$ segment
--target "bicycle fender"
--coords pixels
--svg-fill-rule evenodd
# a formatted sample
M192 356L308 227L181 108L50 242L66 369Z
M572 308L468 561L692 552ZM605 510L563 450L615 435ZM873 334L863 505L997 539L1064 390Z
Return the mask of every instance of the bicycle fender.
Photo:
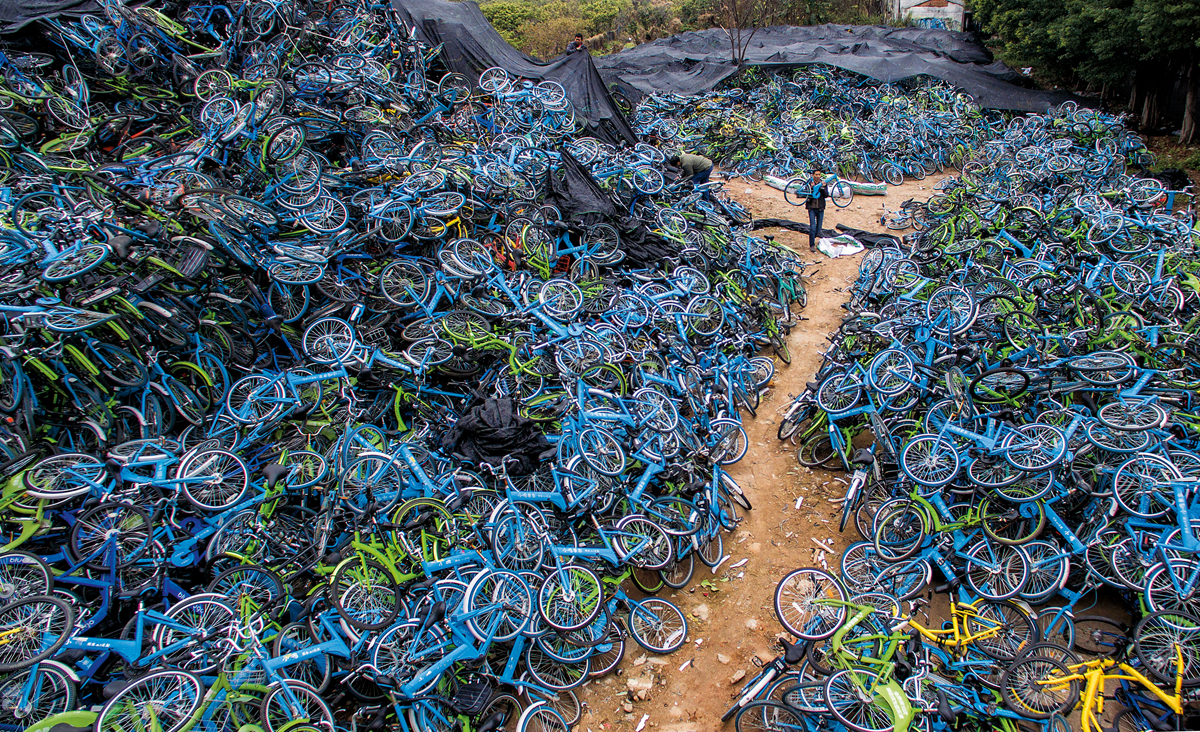
M892 680L885 685L876 689L877 696L889 707L894 725L894 732L907 732L915 717L915 712L912 707L907 696L896 681Z

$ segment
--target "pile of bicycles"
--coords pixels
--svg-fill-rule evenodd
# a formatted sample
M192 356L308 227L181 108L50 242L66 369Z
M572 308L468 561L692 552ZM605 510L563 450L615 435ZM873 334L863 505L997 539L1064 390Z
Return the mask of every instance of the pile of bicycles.
M917 179L960 166L976 154L984 142L1004 135L1004 119L996 112L982 109L968 96L930 77L919 77L899 83L881 83L848 71L812 64L787 72L747 71L727 82L723 88L697 96L653 94L640 101L631 120L639 134L669 145L702 152L733 173L761 181L764 174L786 179L815 169L873 183L901 184L906 178Z
M779 661L739 703L750 729L789 729L787 720L763 727L762 718L799 719L816 711L855 731L973 726L1017 730L1031 722L1061 730L1078 703L1084 730L1117 729L1183 729L1195 722L1193 687L1200 682L1200 561L1195 519L1200 508L1200 334L1200 243L1192 190L1170 191L1158 180L1127 175L1126 166L1144 161L1144 152L1115 118L1069 106L1015 119L929 201L907 207L913 232L864 255L841 328L833 335L818 376L787 409L778 436L797 441L799 462L853 471L841 507L841 531L852 525L863 539L844 550L839 577L804 568L786 577L776 590L776 611L786 630L809 645ZM951 594L950 617L939 627L922 625L912 614L927 599L936 569ZM1119 708L1104 710L1115 683ZM1127 613L1137 621L1131 628L1116 619Z
M740 415L754 412L777 360L790 361L786 336L805 300L804 262L784 246L749 235L749 215L711 184L693 190L662 179L663 152L648 144L620 148L586 136L562 87L489 69L476 81L440 69L440 48L422 44L386 3L188 4L169 13L104 0L101 14L43 20L37 30L53 53L0 49L0 569L0 725L13 729L163 730L561 730L582 713L574 688L617 667L628 639L657 654L681 648L688 631L683 612L654 592L687 585L697 563L714 568L725 560L722 535L736 527L751 503L728 471L748 450ZM547 197L568 167L608 195L615 215L567 217Z

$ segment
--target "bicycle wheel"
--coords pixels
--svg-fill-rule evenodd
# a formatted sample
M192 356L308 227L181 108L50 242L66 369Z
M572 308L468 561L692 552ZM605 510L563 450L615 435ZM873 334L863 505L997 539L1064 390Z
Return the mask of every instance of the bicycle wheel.
M152 672L134 681L109 699L101 709L94 725L95 732L124 732L144 727L146 711L152 709L156 728L162 732L178 732L189 724L204 700L204 685L198 677L185 671L166 669Z
M270 690L263 699L261 709L261 718L265 732L278 732L293 725L297 721L311 723L316 729L333 729L333 713L316 689L301 681L292 679L286 679Z
M1102 424L1113 429L1130 432L1137 432L1147 430L1165 425L1168 418L1167 412L1157 404L1149 402L1131 402L1119 401L1109 403L1101 406L1097 413L1097 417Z
M580 453L589 466L603 475L614 476L620 475L624 471L626 464L626 457L619 441L608 431L594 427L587 427L579 433L578 440Z
M546 577L538 591L537 601L539 614L550 627L564 631L577 630L590 624L600 612L603 606L603 592L600 580L592 570L578 565L568 565L554 570Z
M898 349L887 349L876 355L870 362L868 366L868 373L869 383L875 391L886 396L896 396L907 390L912 385L913 375L913 360L907 353Z
M926 434L914 438L906 445L901 454L901 468L914 482L930 487L942 487L953 481L960 469L960 459L953 443L936 435Z
M0 682L0 723L18 730L28 728L30 720L41 720L60 713L75 709L77 689L72 670L56 662L46 661L39 664L36 669L26 669L10 675Z
M6 603L31 597L49 594L51 584L51 572L49 566L37 555L21 551L10 551L0 554L0 603Z
M799 732L810 728L797 710L779 702L768 700L757 700L749 703L739 710L734 720L736 732Z
M482 643L490 638L501 642L513 639L526 627L528 617L532 611L532 592L518 573L505 570L484 571L472 581L467 590L462 611L470 614L467 624L472 634Z
M974 647L990 658L1006 663L1021 655L1024 650L1038 640L1036 622L1021 605L1008 600L998 601L977 600L974 604L975 614L967 617L966 626L970 635L977 636Z
M227 647L224 633L213 633L214 629L228 628L238 614L223 595L212 594L196 594L170 607L166 614L173 622L156 626L151 635L151 643L155 651L161 653L160 657L162 664L200 675L211 673L215 669Z
M516 732L570 732L570 726L562 714L544 701L539 701L527 708L521 715L516 726Z
M661 654L670 653L679 649L686 640L688 629L686 618L679 608L665 599L651 597L640 601L630 603L629 630L634 640L640 645L650 651Z
M1005 458L1013 467L1026 472L1040 472L1048 470L1063 460L1067 449L1066 439L1060 429L1048 424L1033 423L1020 426L1017 430L1005 438L1001 445Z
M1049 719L1052 715L1068 713L1074 706L1078 698L1080 684L1075 680L1064 680L1072 673L1061 662L1044 656L1025 656L1017 661L1005 671L1001 679L1001 694L1007 706L1014 712L1024 717L1040 720Z
M1182 480L1182 474L1169 460L1154 454L1141 454L1121 464L1112 478L1112 489L1117 503L1126 511L1139 518L1148 519L1164 516L1175 508L1175 500L1172 482Z
M837 414L848 411L858 404L863 395L863 385L857 375L849 372L841 372L830 375L823 380L818 388L816 397L818 406L830 414Z
M777 586L774 595L774 606L776 614L782 625L796 637L806 640L817 640L830 636L844 622L846 611L844 605L833 604L837 601L845 602L846 594L840 583L830 574L817 569L806 568L793 571L784 577Z
M284 385L279 379L259 374L250 374L240 379L232 385L225 399L225 404L230 417L236 422L245 425L256 425L271 422L284 410Z
M236 454L223 450L203 450L192 454L180 463L175 476L186 498L195 506L205 511L218 512L231 508L241 501L249 489L249 478L246 466Z
M1196 581L1200 574L1200 562L1191 557L1172 557L1168 556L1165 561L1152 566L1146 573L1144 585L1144 597L1146 605L1153 611L1173 610L1193 614L1200 614L1200 592L1196 587Z
M22 474L22 483L31 497L55 501L59 501L82 495L94 490L99 494L104 474L104 467L100 460L90 455L79 453L64 453L43 458L31 469Z
M894 726L894 716L901 714L901 710L890 710L890 697L885 697L876 690L880 680L877 673L863 669L844 669L834 673L826 679L823 692L827 708L841 724L856 732L890 732Z
M616 542L622 553L622 561L642 569L657 570L668 566L674 558L673 542L670 535L655 522L640 514L631 514L621 519L616 526L617 533Z
M352 556L338 566L326 588L327 597L342 618L352 627L362 630L381 630L391 625L399 611L401 603L399 588L390 571L375 561Z
M357 344L353 326L338 318L330 318L317 319L305 329L302 341L305 354L318 363L326 364L343 363L353 352Z
M709 428L712 436L707 440L712 445L711 454L713 459L722 465L731 465L740 461L745 455L748 449L748 437L739 420L727 418L712 419Z
M677 547L677 559L668 567L658 571L664 585L674 589L681 589L687 586L693 578L695 567L695 556L691 551L691 539L681 539ZM688 552L679 559L678 554L682 551Z
M1175 684L1177 673L1185 687L1200 686L1200 618L1184 612L1169 610L1150 613L1139 622L1133 633L1136 655L1143 665L1157 681L1170 688Z
M1028 559L1019 547L998 543L982 542L976 544L967 551L966 565L964 569L967 583L978 596L991 600L1002 600L1014 596L1023 588L1029 577Z
M875 551L881 558L891 561L899 561L914 555L924 544L929 532L929 520L922 508L908 499L901 498L880 507L874 518L872 540Z
M1109 617L1101 616L1081 616L1074 619L1074 635L1073 650L1087 657L1097 657L1111 655L1119 648L1125 647L1131 639L1130 631L1127 626Z
M75 616L73 608L61 598L47 596L36 596L14 602L0 607L0 638L4 639L0 646L0 673L7 673L20 670L51 657L66 643L74 626Z
M547 688L557 691L564 691L579 687L589 678L590 664L590 656L577 663L570 664L559 662L545 653L535 644L531 644L526 648L525 659L526 669L535 682Z
M78 514L69 534L69 549L77 561L85 562L88 567L101 571L111 568L121 569L132 565L146 554L151 545L154 525L150 515L141 509L128 503L113 501L99 504Z

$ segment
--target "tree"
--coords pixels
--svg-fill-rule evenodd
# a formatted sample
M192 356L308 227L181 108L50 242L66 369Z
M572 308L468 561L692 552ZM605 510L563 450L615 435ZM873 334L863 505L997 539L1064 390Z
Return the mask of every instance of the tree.
M515 46L523 45L520 33L522 26L542 20L542 12L540 8L530 3L511 0L497 0L480 6L480 9L488 20L506 41Z
M1043 78L1062 85L1098 87L1106 99L1132 79L1128 109L1139 115L1142 128L1157 128L1163 121L1176 80L1184 78L1188 87L1183 126L1185 143L1198 140L1197 120L1200 89L1200 0L972 0L971 5L980 24L992 37L1001 57L1012 66L1033 66Z
M779 0L715 0L715 9L720 25L729 39L731 50L731 58L738 67L744 64L747 50L754 36L760 28L768 26L776 22L783 5Z
M1144 45L1154 49L1157 58L1169 58L1183 73L1187 89L1182 124L1181 143L1188 144L1200 141L1200 97L1200 15L1200 0L1134 0L1135 13Z

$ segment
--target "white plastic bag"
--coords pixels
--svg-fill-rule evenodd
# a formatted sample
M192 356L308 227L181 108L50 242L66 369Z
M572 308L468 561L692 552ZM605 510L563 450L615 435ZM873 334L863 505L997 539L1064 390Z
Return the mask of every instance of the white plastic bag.
M854 238L848 235L842 235L832 238L819 238L817 248L828 257L833 258L852 255L862 251L866 248Z

